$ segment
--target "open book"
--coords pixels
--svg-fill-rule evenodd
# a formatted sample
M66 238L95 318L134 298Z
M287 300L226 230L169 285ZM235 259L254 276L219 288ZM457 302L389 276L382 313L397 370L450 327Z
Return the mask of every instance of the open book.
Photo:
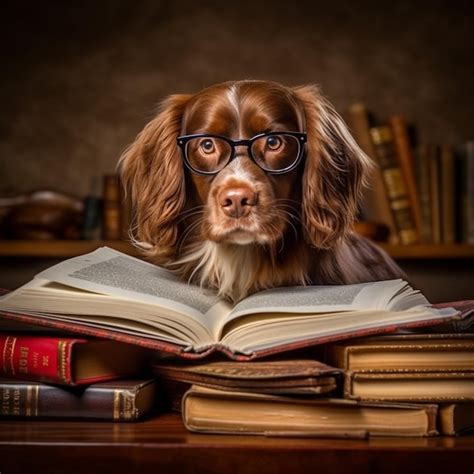
M453 308L432 309L425 297L402 280L394 280L343 286L315 286L276 288L251 295L232 307L228 302L218 299L212 292L183 282L171 272L128 255L103 247L91 253L64 261L40 273L30 282L0 299L0 317L25 323L47 326L79 333L129 342L191 358L202 357L218 349L237 361L345 338L395 331L398 328L432 325L461 317Z

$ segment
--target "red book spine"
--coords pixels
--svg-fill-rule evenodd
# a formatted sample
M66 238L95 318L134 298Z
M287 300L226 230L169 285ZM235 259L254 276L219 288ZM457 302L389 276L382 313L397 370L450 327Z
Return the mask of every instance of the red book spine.
M0 372L0 377L65 384L73 383L71 359L73 344L87 342L81 339L49 337L35 337L0 334L0 353L1 357Z

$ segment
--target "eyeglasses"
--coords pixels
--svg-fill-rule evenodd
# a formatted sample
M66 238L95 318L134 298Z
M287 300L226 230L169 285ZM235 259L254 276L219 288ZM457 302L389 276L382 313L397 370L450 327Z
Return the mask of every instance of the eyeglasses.
M302 132L266 132L247 140L232 140L223 136L208 134L196 134L177 137L177 142L182 151L185 164L193 172L204 175L216 175L236 157L235 146L247 146L248 156L261 168L268 173L275 174L281 174L289 172L298 166L304 154L304 145L307 140L307 134Z

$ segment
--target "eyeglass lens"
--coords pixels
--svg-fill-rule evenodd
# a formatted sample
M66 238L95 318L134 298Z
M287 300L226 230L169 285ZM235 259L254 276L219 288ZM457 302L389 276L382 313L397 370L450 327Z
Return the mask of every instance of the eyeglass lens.
M268 171L277 171L284 170L292 165L298 158L300 150L300 144L297 138L291 135L280 134L276 135L264 136L253 141L250 152L259 166ZM207 173L220 171L226 166L232 154L232 147L230 143L220 138L214 137L198 137L190 140L186 146L186 152L189 163L193 169Z

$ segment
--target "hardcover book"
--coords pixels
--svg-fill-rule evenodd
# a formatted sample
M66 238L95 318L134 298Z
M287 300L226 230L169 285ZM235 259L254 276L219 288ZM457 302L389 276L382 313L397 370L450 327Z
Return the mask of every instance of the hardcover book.
M0 334L0 354L2 354L2 364L0 364L0 377L44 382L67 385L83 385L137 374L144 368L150 352L140 347L113 341L99 340L91 340L68 337L41 336L16 334Z
M34 418L41 417L64 418L87 418L117 421L135 421L152 410L156 400L156 383L154 379L140 380L130 379L118 381L98 383L84 387L67 388L33 382L6 380L0 380L0 417Z
M193 384L222 390L294 395L314 395L325 394L336 389L338 380L343 375L341 371L315 360L289 359L289 360L240 362L230 361L220 361L201 364L193 364L176 361L152 364L152 369L162 382L167 381L183 382L189 385Z
M277 288L253 294L233 306L226 301L217 299L215 294L183 282L171 272L108 248L100 248L94 252L62 262L40 273L31 282L0 298L1 317L136 344L191 358L203 357L218 350L232 358L243 360L346 338L390 332L402 327L419 327L437 324L461 318L460 313L452 308L436 309L430 306L425 297L402 280L393 280L351 285L314 286Z
M365 373L348 371L345 375L344 390L345 398L360 400L381 401L397 401L438 403L444 402L474 401L474 372L424 372L392 373Z
M251 393L221 391L194 386L184 395L182 412L183 422L188 430L201 433L248 434L272 436L343 437L363 438L369 436L425 436L436 435L436 405L363 403L339 399L308 399Z
M440 434L455 436L453 435L472 434L474 431L474 402L470 402L466 403L452 403L439 406L438 415L438 423Z
M363 205L364 219L372 222L384 224L389 230L389 239L392 244L399 244L399 238L390 206L390 203L385 188L382 172L379 166L374 146L370 133L370 128L369 115L363 103L355 103L349 109L349 121L353 135L357 143L370 159L374 165L370 172L369 181L369 185L363 191Z
M393 138L396 151L397 160L401 170L407 193L410 203L410 208L412 212L416 229L419 241L421 237L421 213L419 199L419 195L416 182L414 157L409 135L408 126L405 117L398 115L393 115L389 120L393 133Z
M444 371L459 372L470 370L474 372L474 334L450 333L452 334L413 334L391 335L338 343L326 346L325 358L328 363L342 369L357 372L431 372Z
M389 126L372 127L370 131L376 154L382 171L385 187L401 244L413 244L419 242L419 236L410 199L405 181L398 160L392 131Z

